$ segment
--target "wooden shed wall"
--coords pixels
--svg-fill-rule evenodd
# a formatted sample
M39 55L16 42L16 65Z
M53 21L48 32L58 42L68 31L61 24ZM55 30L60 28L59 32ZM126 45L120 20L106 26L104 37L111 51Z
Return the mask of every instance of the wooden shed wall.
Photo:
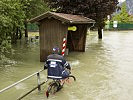
M67 31L68 26L61 23L63 22L60 21L52 18L48 19L49 18L42 20L40 23L40 27L39 32L40 30L39 34L40 32L40 61L45 61L47 56L52 53L52 49L55 45L56 46L60 47L60 51L62 48L62 44L63 38L67 33L68 29Z
M75 31L68 31L67 42L67 49L68 47L70 51L80 51L84 52L85 50L86 39L87 31L87 25L85 24L81 24L77 25L72 25L77 27L77 30Z

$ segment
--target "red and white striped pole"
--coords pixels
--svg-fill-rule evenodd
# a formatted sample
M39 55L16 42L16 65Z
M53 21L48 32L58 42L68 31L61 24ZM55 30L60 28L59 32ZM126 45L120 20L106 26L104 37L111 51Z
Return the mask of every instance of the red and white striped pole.
M64 56L66 47L66 41L67 43L66 37L66 35L63 39L62 52L62 56Z

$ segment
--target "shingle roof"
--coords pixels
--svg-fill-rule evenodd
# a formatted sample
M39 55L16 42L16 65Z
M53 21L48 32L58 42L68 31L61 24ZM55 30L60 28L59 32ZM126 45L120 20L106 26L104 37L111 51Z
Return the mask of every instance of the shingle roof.
M89 18L78 15L66 14L62 13L48 12L46 13L45 13L41 15L31 19L30 22L38 22L46 18L51 18L52 17L65 23L76 23L74 24L79 23L85 23L83 24L91 23L95 23L95 21Z

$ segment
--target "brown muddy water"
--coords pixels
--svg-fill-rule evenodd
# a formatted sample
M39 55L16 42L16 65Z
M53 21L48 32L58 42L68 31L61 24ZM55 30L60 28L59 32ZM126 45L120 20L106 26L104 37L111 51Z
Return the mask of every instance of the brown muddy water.
M43 91L39 92L37 90L33 92L22 100L129 100L133 100L133 31L104 31L103 39L98 41L97 37L97 33L96 32L92 32L88 35L86 43L86 52L71 52L66 58L71 65L72 67L72 73L75 77L76 75L77 80L76 82L72 82L68 84L65 84L63 89L54 95L51 96L47 99L45 95L44 94L48 85L48 83L47 83L42 86L42 90ZM24 43L26 42L21 42L19 41L17 45L18 46L14 46L14 55L11 55L10 59L5 60L9 63L5 63L4 65L0 65L0 90L13 83L43 68L43 63L39 62L39 45L38 41L32 43L26 44ZM16 99L24 94L37 85L37 81L36 76L24 82L23 82L11 89L4 92L0 94L0 100L16 100ZM41 72L41 79L42 81L46 79L46 71Z

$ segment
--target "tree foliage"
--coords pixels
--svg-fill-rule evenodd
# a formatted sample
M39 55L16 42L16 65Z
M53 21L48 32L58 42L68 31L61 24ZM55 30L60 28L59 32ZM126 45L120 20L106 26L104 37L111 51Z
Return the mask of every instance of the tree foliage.
M46 4L43 0L0 0L0 55L5 52L7 51L7 49L11 47L11 43L15 43L18 38L21 38L22 34L23 30L24 32L25 26L25 21L33 17L34 16L36 16L48 10L49 10Z
M66 13L77 14L84 15L86 17L94 19L96 22L96 26L101 30L104 26L105 25L104 21L107 17L107 15L109 15L113 13L116 9L117 8L118 0L48 0L49 2L50 7L56 9L56 12L61 12Z
M8 0L1 0L0 3L0 52L2 53L6 51L10 48L10 44L12 40L13 42L14 34L15 33L17 28L19 27L19 28L23 29L23 18L25 17L24 13L21 8L22 5L16 0L17 1L12 1L12 2Z
M126 23L130 21L131 19L131 18L128 13L127 10L126 3L127 2L123 3L121 8L120 13L116 14L113 18L113 22L115 20L119 22Z
M26 18L25 19L24 23L25 31L25 37L28 37L27 24L27 20L32 18L40 14L49 10L51 10L47 7L47 3L46 5L45 0L20 0L21 4L23 4L23 6L22 7L25 13Z

